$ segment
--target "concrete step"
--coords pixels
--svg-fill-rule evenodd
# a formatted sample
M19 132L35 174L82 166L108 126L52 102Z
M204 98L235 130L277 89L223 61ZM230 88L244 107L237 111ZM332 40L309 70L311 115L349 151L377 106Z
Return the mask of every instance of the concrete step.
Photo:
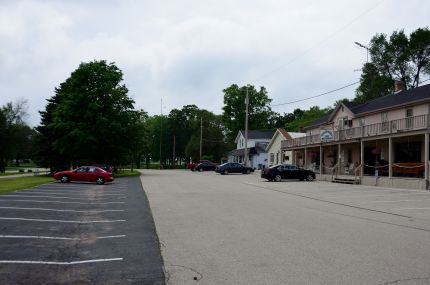
M341 177L343 178L336 177L331 181L334 183L352 184L359 184L359 181L357 181L353 178L347 178Z

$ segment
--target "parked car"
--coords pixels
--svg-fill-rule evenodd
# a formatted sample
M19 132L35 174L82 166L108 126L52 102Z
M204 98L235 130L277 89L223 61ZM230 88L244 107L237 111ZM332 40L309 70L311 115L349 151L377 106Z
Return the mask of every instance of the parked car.
M246 167L243 165L239 163L233 163L229 162L231 163L225 163L221 165L217 166L216 171L215 169L216 172L221 174L224 175L231 173L239 173L248 174L255 171L254 170L254 169L250 167Z
M261 173L261 177L266 179L270 181L274 181L279 182L283 179L298 179L301 181L305 180L309 181L313 181L315 178L315 173L310 170L306 170L293 165L285 164L278 164L280 165L275 165L265 169Z
M214 171L216 169L217 165L217 164L210 161L205 161L198 164L196 165L194 170L199 172L211 170Z
M72 171L64 171L58 172L54 174L54 179L59 180L63 183L67 183L73 181L95 182L100 185L104 184L106 182L112 182L114 179L112 173L106 171L99 167L93 166L82 166Z
M95 166L100 168L106 171L107 172L113 173L113 167L109 165L105 164L94 164L91 166Z
M190 169L191 171L195 171L196 166L201 163L206 162L211 162L207 160L198 160L200 161L188 163L187 165L187 169Z

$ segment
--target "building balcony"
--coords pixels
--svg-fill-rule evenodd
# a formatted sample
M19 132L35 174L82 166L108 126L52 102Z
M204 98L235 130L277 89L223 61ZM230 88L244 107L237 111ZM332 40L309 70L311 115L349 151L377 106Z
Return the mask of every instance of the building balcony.
M281 148L284 149L313 145L322 143L340 142L368 137L375 137L383 135L396 134L403 132L407 132L425 129L430 126L428 115L420 115L417 116L399 119L385 122L366 125L358 127L347 128L340 130L334 130L334 136L332 140L321 141L320 134L313 135L282 141L281 144Z

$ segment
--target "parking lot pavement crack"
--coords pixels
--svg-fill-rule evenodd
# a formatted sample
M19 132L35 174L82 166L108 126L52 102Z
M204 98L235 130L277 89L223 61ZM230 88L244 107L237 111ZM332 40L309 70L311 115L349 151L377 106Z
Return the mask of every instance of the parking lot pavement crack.
M342 203L313 197L301 194L294 193L288 192L283 191L271 188L265 186L261 186L253 183L243 183L254 187L284 194L303 198L321 202L352 208L366 211L380 213L393 216L405 218L410 219L414 217L384 211L373 209Z
M401 284L405 282L414 281L427 281L426 283L428 284L428 280L429 282L430 280L430 276L426 277L418 277L416 278L400 279L392 281L390 281L378 284L379 285L392 285Z
M195 269L191 267L182 265L178 265L170 264L169 267L177 267L183 269L188 270L194 273L193 275L192 281L189 282L195 281L194 285L201 281L203 277L203 275ZM170 274L169 275L170 277Z

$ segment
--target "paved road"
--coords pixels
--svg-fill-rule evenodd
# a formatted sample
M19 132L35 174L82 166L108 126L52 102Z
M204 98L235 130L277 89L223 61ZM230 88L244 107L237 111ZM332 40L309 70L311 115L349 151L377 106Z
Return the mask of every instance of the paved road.
M323 182L266 182L260 179L257 174L220 176L211 172L197 173L186 171L167 171L145 170L141 179L149 199L162 246L162 253L170 284L397 284L430 284L430 192L346 185Z
M114 183L101 186L87 183L71 183L67 184L53 183L39 186L31 189L0 195L0 284L161 284L165 283L159 246L150 209L138 177L116 179Z

